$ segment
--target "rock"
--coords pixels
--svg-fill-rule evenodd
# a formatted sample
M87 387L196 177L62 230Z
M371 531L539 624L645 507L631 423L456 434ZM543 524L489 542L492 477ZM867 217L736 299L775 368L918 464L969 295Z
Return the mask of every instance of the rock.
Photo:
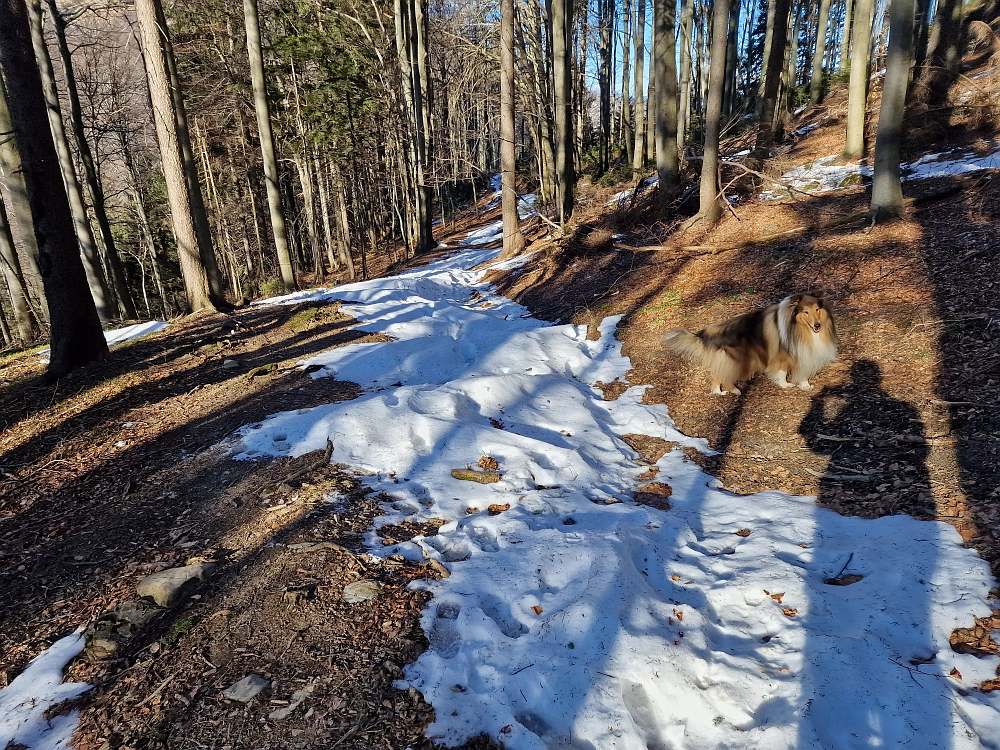
M87 654L91 659L98 660L107 659L132 638L146 625L157 618L164 610L160 607L146 600L125 602L103 613L85 631L85 646Z
M237 360L233 359L225 359L222 364L222 368L228 370L232 370L239 369L240 364Z
M345 586L342 596L344 601L351 604L358 603L370 600L380 595L382 587L378 582L370 579L362 579Z
M150 598L162 607L171 607L178 603L189 590L199 582L206 580L214 571L217 565L204 562L165 570L149 575L142 579L137 586L137 592L140 597Z
M254 674L250 674L232 685L221 693L223 696L229 699L237 702L246 704L264 690L270 686L271 681L259 675Z
M288 705L282 708L277 709L269 714L268 719L274 721L281 720L288 717L305 699L311 695L315 687L314 683L310 682L303 688L294 692Z

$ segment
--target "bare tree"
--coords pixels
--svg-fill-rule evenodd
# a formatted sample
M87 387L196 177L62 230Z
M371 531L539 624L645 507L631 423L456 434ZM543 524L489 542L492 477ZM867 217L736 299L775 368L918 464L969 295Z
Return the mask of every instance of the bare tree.
M852 22L852 15L854 0L844 0L844 17L842 25L841 36L839 68L839 72L846 72L850 66L850 53Z
M20 338L23 344L30 343L37 334L29 302L28 293L11 232L6 208L1 194L0 196L0 263L3 267L3 274L6 281Z
M61 115L53 68L43 33L41 0L29 0L29 17L31 37L46 99L46 110L66 189L87 276L100 320L107 320L115 316L115 312L100 262L97 246L89 220Z
M851 50L850 81L849 85L846 140L843 159L859 159L864 152L866 108L869 78L869 66L871 50L871 29L875 0L855 0L855 11Z
M705 120L705 139L700 188L700 205L698 214L691 223L714 224L721 216L722 209L720 203L718 174L719 164L719 149L726 60L727 32L731 0L715 0L712 15L712 42L710 56L710 75Z
M192 208L188 182L179 141L175 102L170 89L166 58L167 51L162 41L169 31L159 23L159 0L136 0L135 7L143 48L143 57L149 89L171 216L171 220L189 307L193 311L215 308L218 301L210 292L208 276L202 257Z
M517 199L515 180L515 145L514 48L514 0L501 0L501 24L500 35L501 49L500 72L500 111L501 117L500 134L503 237L503 257L514 256L524 248L525 241L519 227Z
M571 59L572 53L571 35L572 25L572 0L551 0L552 40L552 58L556 155L556 173L558 178L560 222L565 223L571 217L573 210L575 181L573 156Z
M278 258L283 290L287 292L297 288L289 250L284 211L282 205L275 149L265 82L258 9L256 0L244 0L243 4L255 110L258 126L272 231Z
M755 146L755 157L761 159L767 158L771 147L780 134L780 122L777 116L777 109L781 72L785 56L785 49L788 32L788 23L792 0L770 0L768 10L770 19L772 10L771 32L772 42L764 59L764 69L762 77L764 84L758 104L758 130Z
M831 0L820 0L816 30L816 37L810 82L810 100L813 105L817 105L822 101L824 85L823 76L823 65L826 46L828 20Z
M656 104L656 160L660 194L664 200L671 198L679 185L680 173L677 128L677 82L675 38L676 10L674 0L653 0L653 54L651 64L652 72L655 78Z
M101 360L108 356L108 348L88 285L74 229L74 221L64 186L55 145L47 121L47 105L41 77L33 52L33 46L26 5L22 0L0 0L0 69L9 93L9 107L15 137L19 146L23 173L33 219L34 232L38 243L43 281L49 304L51 328L49 376L60 377L76 367Z
M883 87L875 149L872 198L870 210L873 217L891 217L901 215L903 208L900 168L900 155L903 117L913 55L916 0L890 0L890 28L885 79Z
M644 87L645 37L646 13L646 0L636 0L633 39L635 61L634 76L634 92L635 132L632 164L634 169L643 169L646 164L646 139L645 108L643 91Z

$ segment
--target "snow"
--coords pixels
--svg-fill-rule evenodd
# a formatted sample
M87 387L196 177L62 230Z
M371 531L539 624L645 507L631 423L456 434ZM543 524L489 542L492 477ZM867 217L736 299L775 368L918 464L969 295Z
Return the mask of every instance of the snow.
M169 326L168 322L153 320L103 332L109 347L119 344L157 332ZM37 355L47 361L50 356L50 349L46 348L37 352Z
M78 719L77 711L50 718L45 717L45 712L56 704L76 697L91 688L87 683L63 683L62 673L66 665L84 649L84 641L80 630L61 639L33 659L22 673L0 692L0 747L5 748L10 744L22 745L32 750L51 750L68 747Z
M856 163L834 164L840 157L833 154L799 166L783 174L780 180L796 189L814 194L830 192L861 184L861 178L871 178L873 173L872 167ZM980 154L970 149L959 149L949 152L928 154L912 162L901 164L902 180L915 180L962 174L984 170L1000 168L1000 140L986 144L985 153ZM775 200L789 197L789 190L777 187L761 192L761 200Z
M109 346L118 344L157 332L169 326L169 323L153 320L128 326L118 329L105 331L105 337Z
M607 202L606 206L614 206L619 205L631 199L635 188L630 188L616 194ZM638 188L640 193L649 187L658 183L658 175L653 175L644 179Z
M642 404L645 386L630 387L615 401L605 401L593 384L624 379L631 366L614 334L618 317L606 318L592 341L585 326L547 324L485 286L481 276L500 250L478 250L473 243L497 230L484 226L453 256L394 277L275 298L266 304L339 299L364 331L386 333L394 340L335 348L302 362L323 367L312 375L357 382L365 389L357 400L278 414L241 429L229 442L238 459L305 454L333 441L335 459L366 473L371 489L388 493L382 524L445 518L438 535L383 548L373 530L367 538L373 554L438 559L451 569L450 578L422 583L435 595L421 619L430 644L398 684L418 688L436 711L427 735L450 746L485 732L511 750L539 750L561 746L592 750L915 747L1000 748L1000 692L982 693L974 687L994 675L1000 658L957 654L948 646L950 632L991 613L985 597L994 583L987 566L950 525L897 516L873 520L843 517L815 506L814 499L770 491L742 497L723 490L678 448L708 451L705 442L680 434L663 405ZM679 446L659 459L657 480L672 486L671 511L658 511L631 501L646 465L620 438L628 432L656 436ZM499 461L502 481L485 485L455 480L450 470L475 464L483 454ZM864 576L850 586L832 586L823 581L844 574ZM511 508L494 516L486 512L492 503Z

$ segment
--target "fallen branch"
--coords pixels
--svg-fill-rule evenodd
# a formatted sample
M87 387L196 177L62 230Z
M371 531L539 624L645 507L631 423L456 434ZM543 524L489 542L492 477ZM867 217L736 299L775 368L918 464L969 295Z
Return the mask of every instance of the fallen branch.
M329 464L333 449L332 441L328 436L325 453L323 458L293 473L284 479L282 483L288 483L297 479L321 467Z
M477 482L483 484L494 483L500 481L501 477L500 472L492 471L478 471L470 469L453 469L451 473L453 477L460 480Z

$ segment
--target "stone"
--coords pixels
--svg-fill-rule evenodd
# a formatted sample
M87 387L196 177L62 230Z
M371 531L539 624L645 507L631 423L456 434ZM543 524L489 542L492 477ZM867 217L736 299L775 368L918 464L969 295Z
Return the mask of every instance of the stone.
M84 636L87 655L93 660L101 660L109 658L123 645L132 639L143 627L157 618L165 610L147 600L123 602L114 608L103 613L87 629Z
M206 580L214 571L217 566L213 563L203 562L176 568L172 568L148 575L141 580L137 586L137 592L140 597L150 598L162 607L171 607L178 603L189 590L199 582Z
M223 696L229 699L237 702L246 704L264 690L268 688L271 684L270 680L259 675L251 674L238 681L222 692Z
M369 579L361 579L345 586L342 596L344 601L351 604L364 602L375 598L381 594L382 586L376 581Z
M237 360L233 359L225 359L222 364L222 368L228 370L232 370L239 369L240 364Z

